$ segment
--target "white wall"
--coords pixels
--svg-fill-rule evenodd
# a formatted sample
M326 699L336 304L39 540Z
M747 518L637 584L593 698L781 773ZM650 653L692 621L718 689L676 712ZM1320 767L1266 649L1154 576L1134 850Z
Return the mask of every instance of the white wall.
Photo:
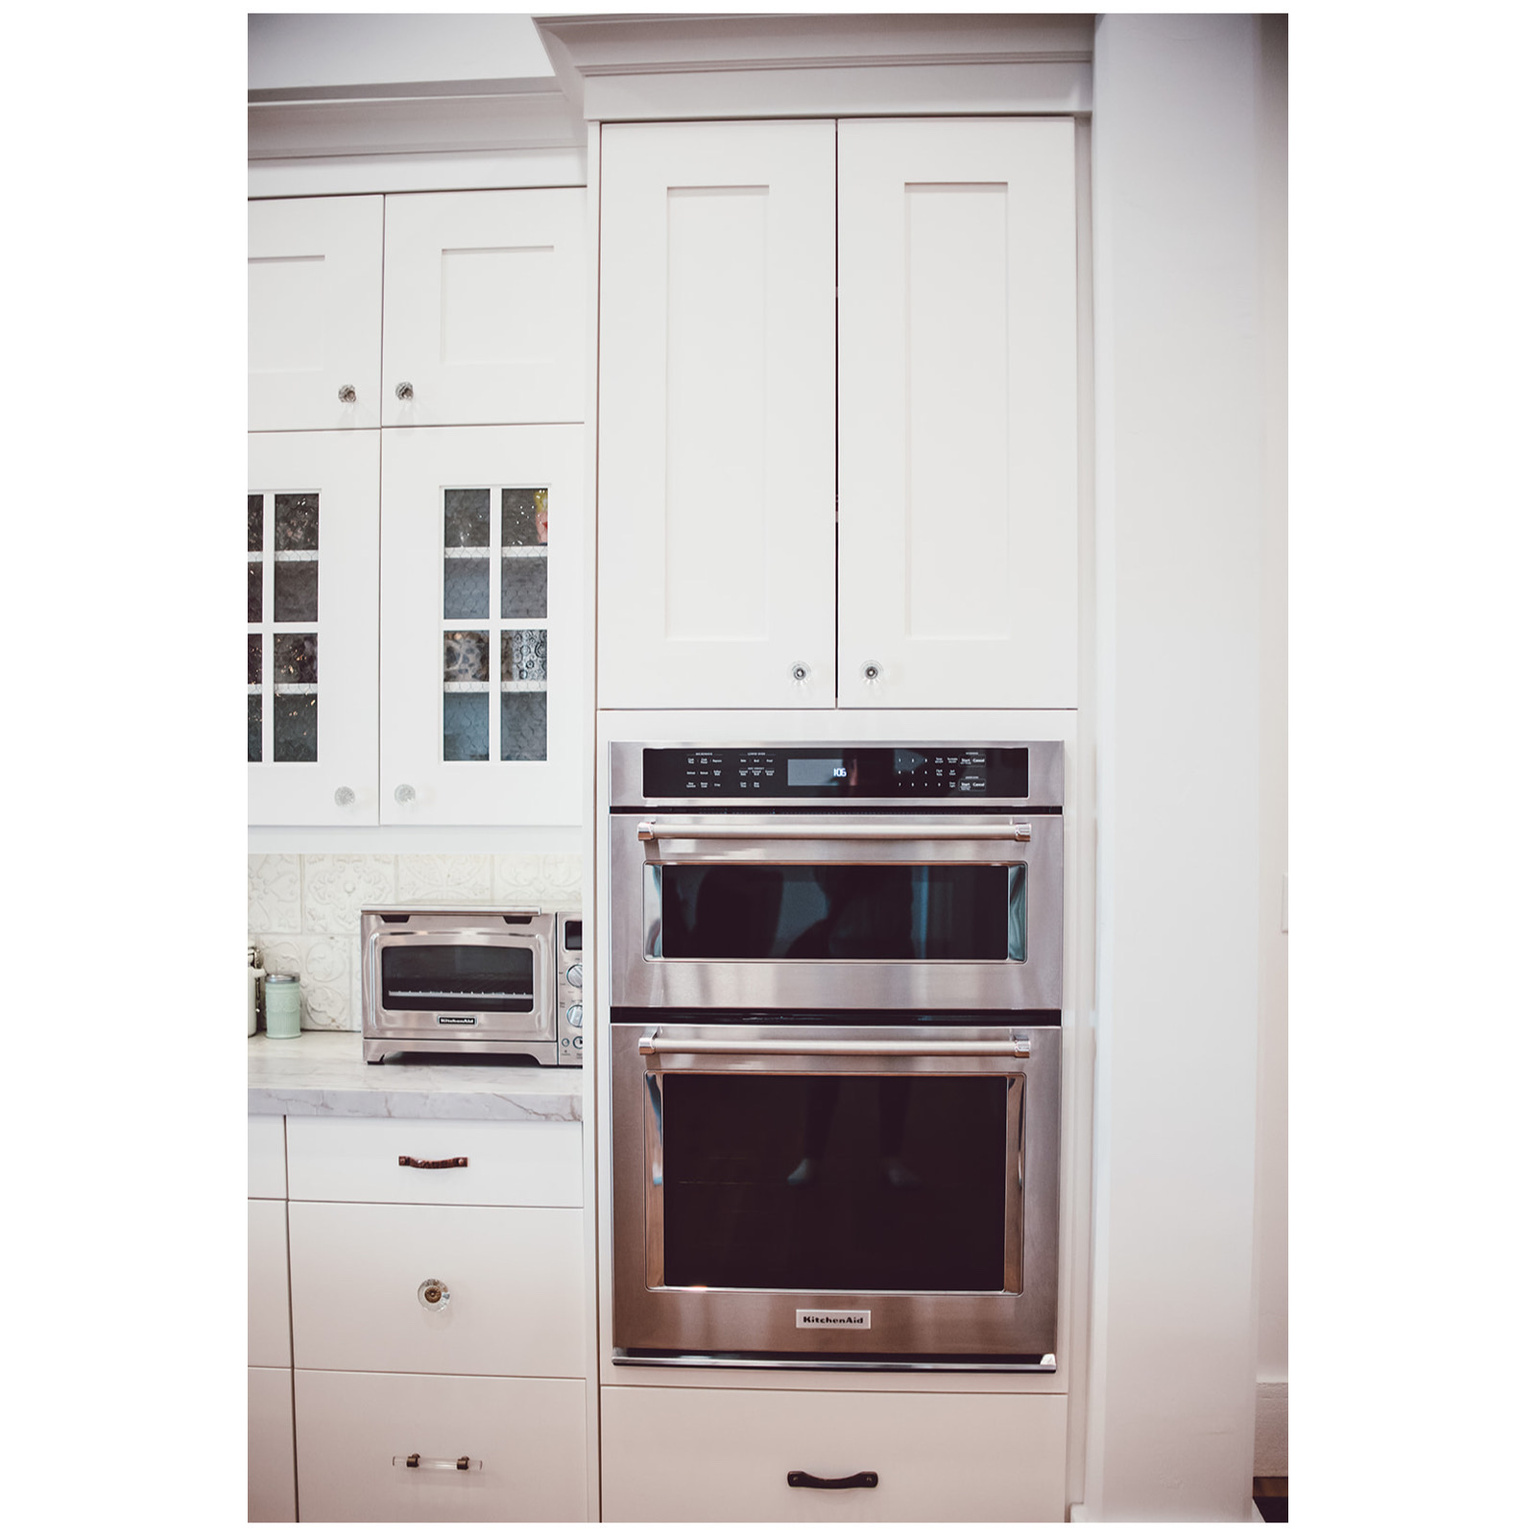
M553 68L528 14L251 14L248 19L248 87L252 90L300 90L328 87L553 77Z
M1273 156L1284 151L1271 114L1261 115L1261 24L1256 16L1101 16L1096 29L1093 132L1100 743L1100 949L1087 1519L1244 1519L1249 1514L1253 1465L1256 1348L1255 1223L1261 999L1280 909L1271 874L1275 799L1285 785L1275 760L1276 629L1284 616L1267 563L1283 550L1283 388L1275 399L1273 354L1285 339L1273 292Z

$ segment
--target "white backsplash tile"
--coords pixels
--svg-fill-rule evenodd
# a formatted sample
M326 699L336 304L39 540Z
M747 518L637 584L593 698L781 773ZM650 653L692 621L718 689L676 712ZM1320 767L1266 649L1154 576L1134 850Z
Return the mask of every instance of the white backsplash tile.
M362 907L392 904L397 898L396 856L389 855L306 854L302 856L303 931L315 934L358 933Z
M581 878L581 856L573 853L496 855L493 898L498 903L540 905L546 910L579 905Z
M492 859L490 855L459 854L441 855L402 854L398 856L398 900L402 902L427 901L436 903L469 902L487 902L493 899Z
M295 854L252 855L248 860L248 931L254 934L261 932L284 933L298 932L301 926L300 905L300 857Z

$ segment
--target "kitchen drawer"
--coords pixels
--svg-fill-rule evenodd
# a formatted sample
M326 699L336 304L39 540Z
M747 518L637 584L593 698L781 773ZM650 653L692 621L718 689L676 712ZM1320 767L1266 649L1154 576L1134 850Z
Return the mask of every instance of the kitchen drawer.
M248 1365L285 1368L292 1364L290 1341L286 1202L251 1198L248 1203Z
M298 1200L377 1202L441 1205L581 1206L581 1131L578 1123L457 1121L393 1119L347 1119L290 1116L288 1135L289 1199ZM401 1156L427 1162L466 1157L469 1166L425 1169L400 1165Z
M302 1521L572 1521L586 1519L584 1386L583 1382L299 1371L295 1372L299 1510ZM468 1458L482 1465L465 1471L395 1466L393 1460L415 1454L425 1461Z
M284 1199L287 1191L285 1163L284 1120L283 1116L248 1116L248 1196L255 1198Z
M293 1420L293 1373L287 1369L253 1368L248 1371L248 1522L294 1522L296 1518L296 1495Z
M602 1513L605 1521L1064 1521L1066 1398L1061 1395L932 1394L613 1387L602 1389ZM833 1491L789 1487L786 1475L794 1470L829 1478L869 1471L878 1475L877 1487Z
M578 1377L584 1372L588 1312L583 1304L582 1215L572 1209L424 1207L293 1202L288 1209L296 1366L319 1369ZM439 1311L423 1304L418 1290L429 1279L443 1282L449 1298Z

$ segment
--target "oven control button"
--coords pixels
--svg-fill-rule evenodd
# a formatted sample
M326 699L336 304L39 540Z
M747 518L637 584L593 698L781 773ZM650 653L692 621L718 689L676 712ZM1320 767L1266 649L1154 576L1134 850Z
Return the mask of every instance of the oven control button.
M581 1026L583 1019L583 1005L579 1001L568 1006L566 1010L566 1019L573 1028Z
M573 987L580 988L583 982L583 972L581 962L576 962L569 967L566 973L566 979Z

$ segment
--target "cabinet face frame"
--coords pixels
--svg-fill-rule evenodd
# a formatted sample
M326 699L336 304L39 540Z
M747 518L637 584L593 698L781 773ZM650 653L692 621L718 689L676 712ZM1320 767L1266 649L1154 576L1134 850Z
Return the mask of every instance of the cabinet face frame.
M383 196L369 196L255 200L248 205L248 279L249 291L248 424L251 431L318 430L379 427ZM356 397L349 402L340 397L348 386Z
M839 705L843 707L1056 708L1076 706L1078 503L1075 127L1070 118L865 120L839 123L839 580Z
M383 431L380 683L380 821L387 825L575 825L581 821L579 720L588 628L582 614L585 537L580 426L516 426ZM534 487L548 489L547 608L548 686L547 758L542 761L447 761L443 759L444 637L444 492L450 488L499 488ZM490 708L499 707L499 652L490 658ZM514 629L519 621L490 617L488 627ZM411 787L408 799L396 798L401 785Z
M248 818L251 825L370 826L377 821L379 440L376 432L249 433L249 490L263 495L263 553L250 552L249 561L261 560L262 704L262 756L248 770ZM317 759L311 762L273 762L272 698L273 654L276 632L302 633L316 632ZM319 493L317 599L315 623L274 622L274 496L284 493ZM351 799L336 800L340 789L350 790Z
M599 357L599 707L827 707L833 703L835 652L835 124L808 122L608 125L602 129L602 230L607 259L599 272L602 341Z
M580 187L555 189L391 194L384 213L384 326L381 416L385 427L526 423L580 423L585 415L584 287L585 193ZM402 382L412 386L408 399L396 394Z

